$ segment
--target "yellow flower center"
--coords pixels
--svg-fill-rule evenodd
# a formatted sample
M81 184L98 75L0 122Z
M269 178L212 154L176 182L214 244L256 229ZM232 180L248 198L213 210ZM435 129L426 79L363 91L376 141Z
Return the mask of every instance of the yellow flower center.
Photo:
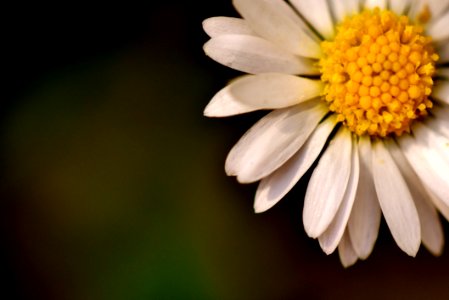
M407 16L399 16L388 10L375 9L366 11L351 17L347 17L337 28L337 33L333 41L326 41L321 44L323 55L319 63L322 74L321 79L326 84L324 95L331 111L336 113L340 122L347 126L350 130L358 135L368 135L384 137L391 134L399 136L405 132L409 132L412 121L427 115L427 110L433 106L428 97L432 91L433 83L432 76L435 71L435 62L439 59L431 44L431 38L423 35L423 28L418 24L411 24Z

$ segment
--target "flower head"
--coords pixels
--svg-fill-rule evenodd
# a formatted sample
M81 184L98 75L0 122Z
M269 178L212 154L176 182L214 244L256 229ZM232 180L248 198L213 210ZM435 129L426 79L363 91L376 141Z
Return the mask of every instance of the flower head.
M260 181L256 194L254 206L256 212L266 211L286 195L318 158L318 163L312 174L304 199L303 220L306 233L313 238L317 238L324 252L330 254L337 249L344 267L370 256L377 237L382 214L397 245L409 255L415 256L421 243L433 254L440 255L443 245L443 234L438 212L449 220L449 81L449 42L449 1L433 0L365 0L326 1L321 0L233 0L234 5L243 18L217 17L204 20L204 28L211 38L204 47L206 54L220 63L249 74L236 79L215 95L204 111L206 116L223 117L259 110L272 110L249 130L229 153L225 167L227 173L243 183Z

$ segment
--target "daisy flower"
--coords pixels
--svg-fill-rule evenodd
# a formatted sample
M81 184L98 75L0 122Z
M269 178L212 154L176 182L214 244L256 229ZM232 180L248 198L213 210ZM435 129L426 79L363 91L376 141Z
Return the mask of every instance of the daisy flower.
M421 243L435 256L442 252L444 240L439 213L449 220L449 67L449 1L445 0L289 0L234 0L233 4L243 18L215 17L204 20L203 28L211 38L203 47L207 55L221 64L248 74L236 79L216 94L204 110L207 117L224 117L260 110L271 110L246 133L230 151L225 164L226 173L242 183L259 182L253 206L256 212L265 212L283 198L314 163L318 161L309 181L304 201L303 222L307 235L317 240L326 255L338 250L341 263L346 267L369 257L377 238L382 214L397 245L410 256L416 255Z

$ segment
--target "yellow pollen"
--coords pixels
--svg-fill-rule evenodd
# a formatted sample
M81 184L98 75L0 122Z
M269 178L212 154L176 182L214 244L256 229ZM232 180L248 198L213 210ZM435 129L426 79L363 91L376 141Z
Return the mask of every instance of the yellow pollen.
M399 16L388 10L381 10L377 8L373 10L366 10L361 13L345 19L337 28L337 33L333 41L326 41L321 44L323 55L319 62L320 69L322 74L321 79L325 83L324 98L328 104L331 111L337 114L337 120L341 122L357 135L367 135L383 137L390 135L399 136L405 132L409 132L412 122L427 115L427 112L433 105L428 96L432 93L433 82L432 77L435 72L435 63L439 58L432 46L431 38L424 35L422 25L412 24L406 16ZM420 18L424 19L429 17L425 14Z

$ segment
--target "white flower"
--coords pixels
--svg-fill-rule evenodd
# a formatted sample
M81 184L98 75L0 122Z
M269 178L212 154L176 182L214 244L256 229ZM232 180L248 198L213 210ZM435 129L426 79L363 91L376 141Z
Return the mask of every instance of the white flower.
M243 18L217 17L204 20L204 29L211 39L203 46L207 55L228 67L251 74L236 79L214 96L203 113L210 117L223 117L259 110L272 110L248 131L232 149L226 161L225 172L244 184L261 180L256 193L254 207L256 212L266 211L286 195L316 160L320 158L309 182L304 202L303 221L306 233L317 240L328 255L338 249L343 266L348 266L369 256L376 242L382 213L398 247L411 256L415 256L421 243L434 255L440 255L443 247L443 234L438 211L449 220L449 67L449 16L449 1L437 0L365 0L289 0L233 0L234 6Z

